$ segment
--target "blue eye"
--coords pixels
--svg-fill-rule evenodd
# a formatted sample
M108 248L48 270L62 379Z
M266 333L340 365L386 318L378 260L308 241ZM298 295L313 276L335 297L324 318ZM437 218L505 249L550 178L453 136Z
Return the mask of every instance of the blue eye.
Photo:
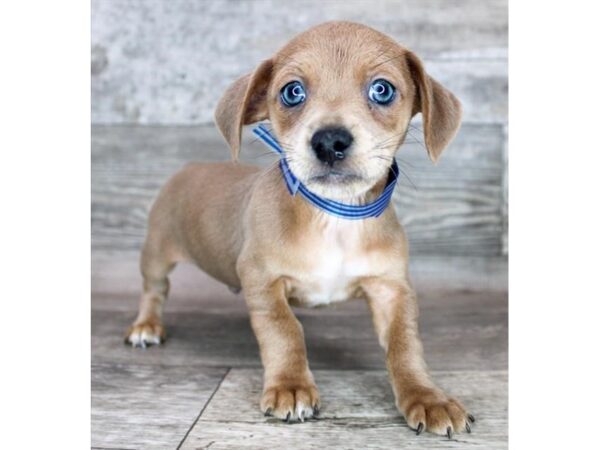
M292 107L296 106L300 104L305 101L306 97L306 93L304 87L301 82L297 81L292 81L283 87L280 93L280 97L282 102L285 106Z
M396 90L392 84L386 80L382 79L377 79L371 83L369 88L368 95L369 99L374 102L381 105L387 105L391 103L395 97Z

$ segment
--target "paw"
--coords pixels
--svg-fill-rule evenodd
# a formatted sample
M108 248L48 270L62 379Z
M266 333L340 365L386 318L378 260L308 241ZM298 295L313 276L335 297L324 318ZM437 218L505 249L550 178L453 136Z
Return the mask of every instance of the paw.
M300 421L318 416L320 405L319 393L315 385L311 383L280 383L265 388L261 401L261 409L266 416L273 416L287 422Z
M156 321L141 322L143 323L133 324L126 333L125 343L137 347L145 348L151 345L159 345L166 339L165 330L162 324Z
M475 422L475 418L465 410L465 408L455 399L446 396L442 393L437 392L433 390L423 390L402 402L405 407L403 408L405 417L409 427L416 431L417 435L421 434L423 430L452 438L454 433L459 433L464 431L471 432L471 424Z

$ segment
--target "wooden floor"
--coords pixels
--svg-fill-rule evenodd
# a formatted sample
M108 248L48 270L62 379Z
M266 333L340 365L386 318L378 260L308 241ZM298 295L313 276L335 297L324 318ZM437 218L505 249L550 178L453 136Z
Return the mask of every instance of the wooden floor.
M381 448L433 449L444 448L475 448L498 449L507 447L507 295L502 289L481 290L481 283L473 282L477 290L464 290L464 279L458 285L452 282L452 267L461 265L454 261L446 271L446 287L429 281L431 274L417 269L416 284L420 294L421 313L420 322L427 360L439 384L463 401L477 418L473 433L456 435L452 440L431 435L416 436L396 410L385 370L383 353L375 338L369 313L362 301L349 302L334 308L296 311L305 331L310 363L321 393L323 408L320 420L290 425L262 415L258 409L261 387L261 371L257 346L250 328L242 295L235 295L190 265L178 267L172 277L172 291L166 310L165 321L169 338L164 346L135 350L123 344L123 333L135 315L140 281L135 253L93 259L92 280L92 447L116 449L196 449L333 448L348 449ZM495 271L505 271L505 260L491 265Z

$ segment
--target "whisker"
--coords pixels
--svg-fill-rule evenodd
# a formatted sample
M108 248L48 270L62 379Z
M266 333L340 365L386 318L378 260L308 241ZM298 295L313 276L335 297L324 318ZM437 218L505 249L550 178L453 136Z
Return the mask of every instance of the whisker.
M375 148L387 147L387 143L388 144L393 141L400 137L399 141L397 145L398 147L407 133L403 131L401 132L392 134L385 139L376 143Z
M407 132L411 138L415 140L423 149L427 150L427 149L423 142L417 138L413 136L410 132L411 131L407 131Z
M394 60L406 56L403 54L399 54L384 61L376 65L372 68L372 70L382 65L392 61Z
M269 152L264 152L250 157L250 159L256 159L261 158L267 156L276 156L276 153L275 153L271 151L267 151Z
M409 123L409 128L411 128L420 132L423 132L423 130L417 126L412 124L413 123Z
M403 175L402 179L405 178L407 179L413 189L413 190L418 191L418 189L416 185L415 184L405 171L400 167L400 164L398 164L398 169L402 174Z
M415 165L402 158L398 156L396 156L396 159L403 164L411 168L411 169L415 169L416 167Z

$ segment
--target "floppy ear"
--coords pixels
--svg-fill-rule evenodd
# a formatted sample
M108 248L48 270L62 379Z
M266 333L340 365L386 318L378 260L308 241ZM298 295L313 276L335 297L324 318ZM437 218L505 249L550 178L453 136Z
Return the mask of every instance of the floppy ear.
M266 99L273 65L271 60L266 60L256 68L254 72L241 77L228 87L218 103L215 113L215 120L218 127L231 149L233 161L237 161L240 149L242 126L248 124L257 122L268 118L268 111Z
M407 58L417 90L417 96L413 110L413 115L422 112L425 143L430 158L435 164L443 150L455 136L460 126L462 111L460 102L454 95L426 73L420 59L411 52L407 52Z

